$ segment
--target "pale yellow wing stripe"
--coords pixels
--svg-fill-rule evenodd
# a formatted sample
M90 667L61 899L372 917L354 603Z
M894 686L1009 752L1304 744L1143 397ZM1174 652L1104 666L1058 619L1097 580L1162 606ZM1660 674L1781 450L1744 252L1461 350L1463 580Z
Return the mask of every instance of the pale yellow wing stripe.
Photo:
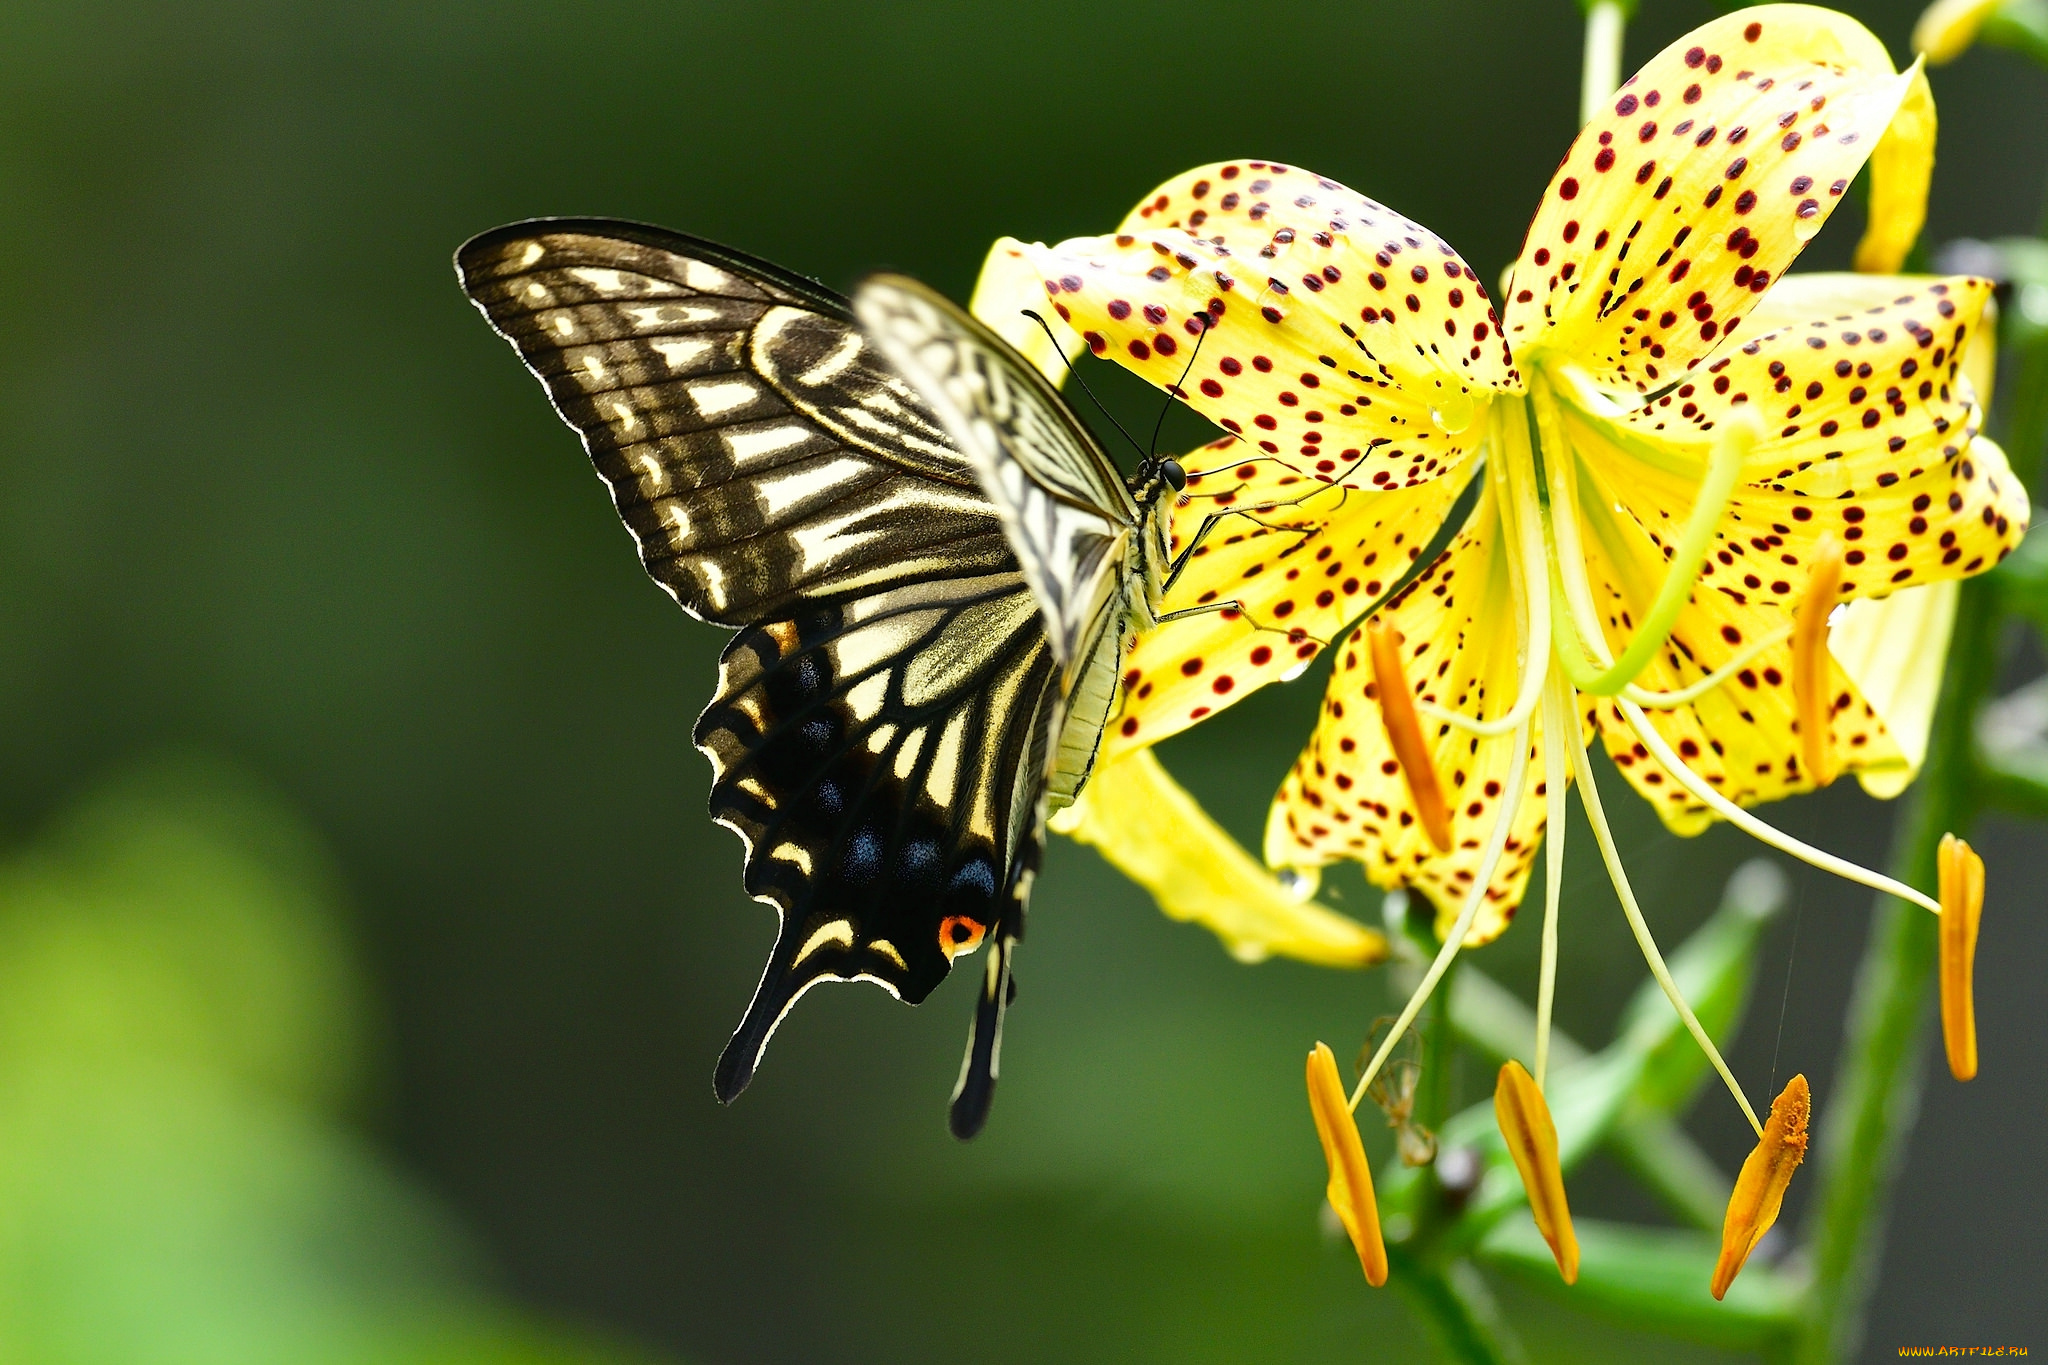
M1056 655L1072 681L1105 610L1124 592L1128 550L1138 515L1114 468L1038 374L1008 360L1001 341L934 292L903 277L881 276L864 282L855 296L855 312L886 356L932 406L964 452L1003 521L1019 565L1045 613Z

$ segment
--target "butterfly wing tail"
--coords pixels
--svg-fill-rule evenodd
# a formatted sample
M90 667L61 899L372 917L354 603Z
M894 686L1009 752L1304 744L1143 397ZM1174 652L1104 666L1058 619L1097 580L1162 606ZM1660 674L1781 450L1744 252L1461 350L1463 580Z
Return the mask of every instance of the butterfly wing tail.
M988 1117L999 1070L1003 1021L1015 988L1011 965L1017 938L1005 932L988 956L983 985L972 1021L962 1069L950 1103L948 1124L953 1135L964 1142L979 1134Z
M792 958L796 956L787 918L757 989L741 1021L719 1058L714 1074L714 1093L720 1104L729 1104L748 1086L772 1036L797 999L824 975L812 964L811 972L792 971Z

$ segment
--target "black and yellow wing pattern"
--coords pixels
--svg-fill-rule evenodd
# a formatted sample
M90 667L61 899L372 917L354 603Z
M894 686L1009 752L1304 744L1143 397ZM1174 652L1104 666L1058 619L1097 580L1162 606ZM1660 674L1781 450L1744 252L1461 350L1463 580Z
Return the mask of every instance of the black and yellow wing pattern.
M950 1117L955 1133L970 1137L985 1120L997 1068L1011 957L1040 853L1046 782L1065 716L1062 660L996 510L942 422L873 347L843 298L772 265L683 234L607 219L517 223L473 238L456 256L462 287L536 375L602 475L651 575L690 615L738 631L723 654L719 690L694 730L714 769L710 813L744 841L746 890L777 909L781 928L755 996L716 1069L715 1092L727 1102L746 1086L774 1029L799 995L822 980L871 980L913 1005L944 979L955 957L990 944L976 1019Z
M866 279L855 293L855 312L891 364L924 396L975 470L997 511L1050 630L1051 643L1062 671L1067 713L1055 752L1048 797L1054 810L1071 803L1086 782L1117 693L1117 671L1133 626L1147 622L1164 585L1146 567L1164 568L1167 554L1157 475L1144 479L1139 503L1107 454L1041 374L990 329L924 284L906 277L881 273Z

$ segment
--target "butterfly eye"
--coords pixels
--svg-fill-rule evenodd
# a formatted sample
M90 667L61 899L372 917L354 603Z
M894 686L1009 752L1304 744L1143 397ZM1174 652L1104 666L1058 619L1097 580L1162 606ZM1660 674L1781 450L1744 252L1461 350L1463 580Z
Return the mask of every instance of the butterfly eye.
M1161 461L1158 470L1160 477L1176 492L1183 491L1187 482L1187 476L1181 464L1176 459L1166 458Z

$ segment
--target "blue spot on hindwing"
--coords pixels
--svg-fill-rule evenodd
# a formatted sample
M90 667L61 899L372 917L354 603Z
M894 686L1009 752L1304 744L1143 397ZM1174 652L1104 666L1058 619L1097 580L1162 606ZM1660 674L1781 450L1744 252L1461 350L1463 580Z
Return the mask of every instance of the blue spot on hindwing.
M917 839L907 844L898 853L895 873L897 882L912 886L930 885L936 881L941 857L939 846L931 839Z
M873 827L863 827L849 840L842 854L841 873L847 881L860 885L866 885L874 880L881 867L881 841Z

